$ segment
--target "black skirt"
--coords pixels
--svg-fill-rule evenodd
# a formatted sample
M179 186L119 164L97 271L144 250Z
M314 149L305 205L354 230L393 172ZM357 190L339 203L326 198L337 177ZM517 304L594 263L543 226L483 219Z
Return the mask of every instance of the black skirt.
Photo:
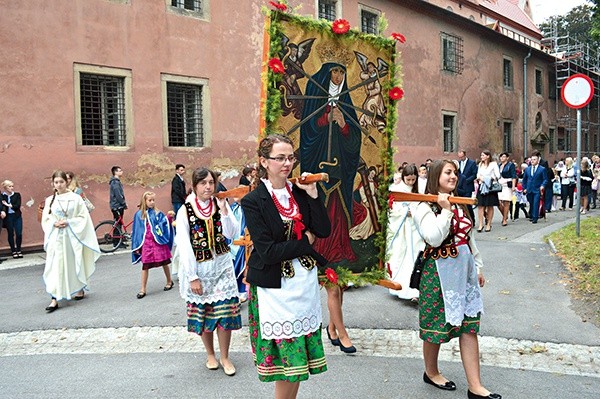
M482 195L480 191L479 191L477 195L477 204L478 206L489 207L498 206L499 204L498 193L494 192L495 193L489 193L485 195Z

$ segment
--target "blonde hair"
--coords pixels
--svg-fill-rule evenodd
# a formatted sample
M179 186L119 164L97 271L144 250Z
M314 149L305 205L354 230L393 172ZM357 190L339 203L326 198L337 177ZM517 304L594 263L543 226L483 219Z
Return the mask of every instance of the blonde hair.
M4 180L2 183L2 187L6 188L9 185L13 185L14 187L14 183L10 180Z
M565 165L568 167L572 167L573 165L573 158L571 157L567 157L565 160Z
M146 202L147 198L151 196L156 196L155 192L147 191L143 193L139 206L138 206L141 212L141 215L142 219L146 219L147 211L147 207ZM159 212L159 210L155 208L154 208L156 212Z

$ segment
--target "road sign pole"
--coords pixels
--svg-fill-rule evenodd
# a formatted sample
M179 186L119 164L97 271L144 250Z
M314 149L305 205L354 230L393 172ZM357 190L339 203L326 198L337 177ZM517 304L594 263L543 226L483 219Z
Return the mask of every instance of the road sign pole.
M581 215L580 211L581 203L581 109L577 109L577 154L576 159L577 165L576 174L577 172L576 182L577 198L579 202L575 208L576 218L576 233L577 237L580 237L580 223Z

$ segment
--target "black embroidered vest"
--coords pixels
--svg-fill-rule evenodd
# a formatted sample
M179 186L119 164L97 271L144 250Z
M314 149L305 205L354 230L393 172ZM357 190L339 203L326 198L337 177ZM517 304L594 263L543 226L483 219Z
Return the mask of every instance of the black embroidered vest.
M214 243L214 249L217 255L221 255L230 251L230 248L226 241L226 239L222 232L223 230L220 211L213 214L210 222L206 220L199 218L196 214L191 204L186 201L185 205L187 212L190 229L190 240L197 262L213 259L213 255L210 246L210 242ZM209 230L209 222L213 226L212 232ZM212 237L208 236L212 233Z
M281 272L282 277L287 278L291 278L295 276L294 266L293 268L292 260L285 260L281 262ZM302 255L297 258L301 265L301 266L310 271L317 265L316 259L310 255ZM293 232L293 220L284 220L285 236L288 241L296 238Z

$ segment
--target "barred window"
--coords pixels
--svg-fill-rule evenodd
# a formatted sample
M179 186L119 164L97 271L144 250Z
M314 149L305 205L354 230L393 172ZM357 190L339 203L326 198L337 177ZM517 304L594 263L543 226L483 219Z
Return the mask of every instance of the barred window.
M457 147L456 142L457 135L456 134L456 116L449 114L443 114L443 151L448 153L455 152Z
M374 13L365 10L361 10L361 28L362 32L372 34L378 34L378 15Z
M79 74L80 86L81 135L81 145L125 146L127 142L126 135L124 85L124 77L119 77L85 73Z
M548 137L549 135L549 152L552 153L556 153L557 150L556 145L556 130L554 127L550 127Z
M168 145L174 147L200 147L204 146L203 112L203 87L198 85L167 82L167 103Z
M542 95L543 91L542 72L540 69L535 69L535 86L536 94Z
M171 6L174 7L184 9L191 11L200 12L202 11L202 1L200 0L171 0Z
M464 66L463 43L463 38L442 32L441 34L442 48L442 70L452 72L458 74L462 74Z
M512 151L512 144L513 126L512 122L508 122L506 120L503 124L503 152L511 153Z
M318 17L325 20L332 21L336 20L336 5L337 1L333 0L318 0Z
M503 78L504 88L511 89L513 88L513 67L512 62L510 59L504 58L503 61Z

